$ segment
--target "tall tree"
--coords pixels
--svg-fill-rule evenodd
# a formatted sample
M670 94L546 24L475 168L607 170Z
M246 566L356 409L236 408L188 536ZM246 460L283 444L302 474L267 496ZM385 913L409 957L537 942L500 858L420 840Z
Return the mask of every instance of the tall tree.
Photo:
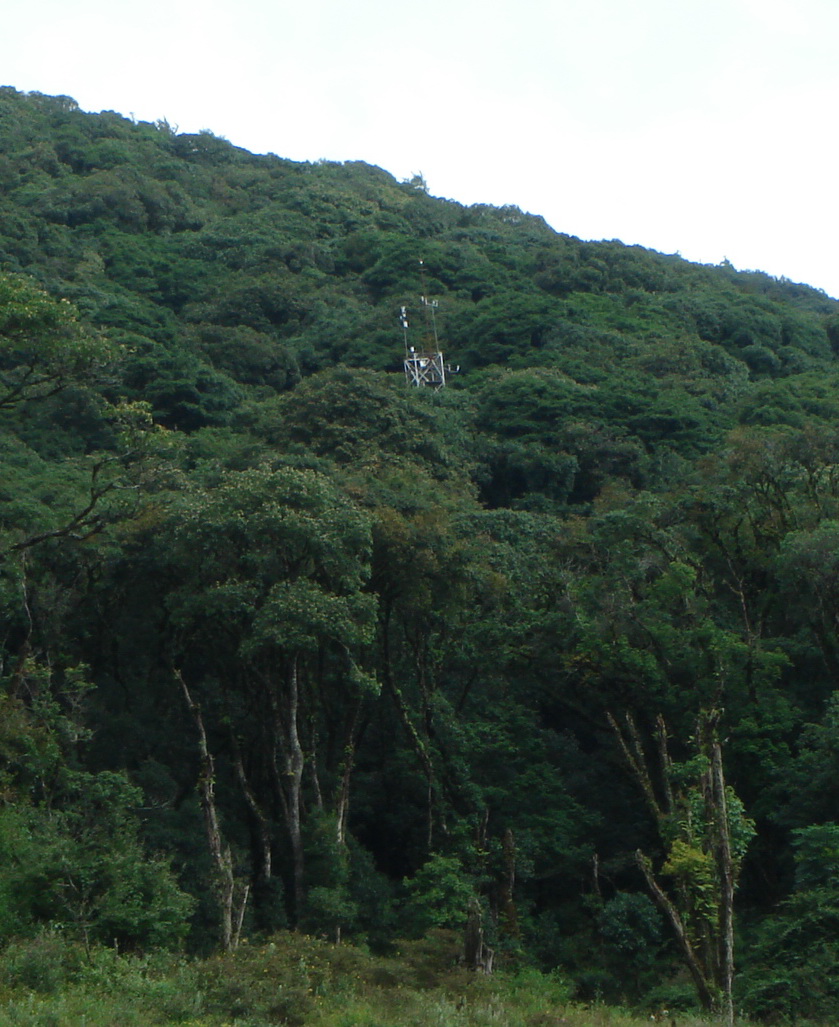
M734 929L734 894L745 851L755 829L732 789L726 786L718 731L719 711L707 711L700 716L695 739L696 756L687 764L679 767L671 760L665 722L659 717L656 728L659 785L657 787L634 720L628 715L622 728L610 714L609 719L626 760L653 816L667 855L657 877L649 857L639 850L635 857L653 898L669 921L704 1008L721 1010L726 1024L733 1025ZM661 883L662 876L672 882L670 893Z
M214 695L232 732L230 755L252 812L259 820L275 809L284 825L291 855L292 916L299 919L305 902L304 805L304 773L309 768L315 803L320 802L317 772L317 733L312 731L317 688L329 688L337 703L376 685L363 668L363 650L371 641L376 598L364 591L371 534L365 516L320 473L280 467L226 473L214 487L194 491L174 517L170 539L185 579L168 599L176 629L173 654L192 692ZM262 873L270 872L270 842L263 832Z

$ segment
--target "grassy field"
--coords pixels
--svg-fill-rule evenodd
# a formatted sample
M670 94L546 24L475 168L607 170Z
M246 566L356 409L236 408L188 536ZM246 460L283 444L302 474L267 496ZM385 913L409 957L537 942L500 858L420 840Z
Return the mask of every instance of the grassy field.
M0 1026L7 1027L266 1027L285 1024L289 1027L539 1027L640 1027L656 1019L680 1027L706 1027L713 1022L682 1013L640 1017L606 1005L579 1005L571 1001L570 988L562 978L533 971L501 972L487 978L456 966L457 938L441 933L423 941L407 943L390 957L374 956L348 945L336 946L314 939L284 933L261 945L243 945L235 955L196 960L169 956L121 956L106 948L87 953L53 935L9 946L0 957Z

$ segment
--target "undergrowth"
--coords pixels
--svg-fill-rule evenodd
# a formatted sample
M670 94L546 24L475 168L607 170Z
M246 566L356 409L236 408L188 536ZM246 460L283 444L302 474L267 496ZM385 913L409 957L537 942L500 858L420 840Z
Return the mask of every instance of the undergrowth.
M439 931L419 942L406 942L390 956L376 956L348 945L333 945L300 935L281 934L260 945L243 945L237 953L197 961L171 955L133 956L102 948L88 951L53 934L9 945L0 956L0 1026L5 1027L297 1027L636 1027L651 1022L606 1005L580 1006L571 1001L571 986L560 976L531 970L500 972L490 977L472 973L457 965L457 937ZM678 1016L677 1027L702 1027L706 1022L694 1017Z

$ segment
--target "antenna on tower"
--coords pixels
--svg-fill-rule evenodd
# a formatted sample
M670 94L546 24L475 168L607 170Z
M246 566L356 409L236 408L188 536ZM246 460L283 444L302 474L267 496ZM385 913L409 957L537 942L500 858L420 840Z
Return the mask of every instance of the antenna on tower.
M426 294L424 261L420 260L420 273L423 293L419 299L424 312L426 327L425 345L419 350L408 343L408 320L406 306L401 306L400 321L402 327L405 350L404 365L406 380L409 384L417 387L428 386L439 389L446 385L447 375L459 371L459 366L455 368L445 364L439 343L436 321L436 313L439 301L430 299Z

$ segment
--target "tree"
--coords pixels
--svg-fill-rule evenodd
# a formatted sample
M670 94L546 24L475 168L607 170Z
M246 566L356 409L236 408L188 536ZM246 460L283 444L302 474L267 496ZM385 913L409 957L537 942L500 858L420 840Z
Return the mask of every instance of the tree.
M215 799L215 779L214 760L208 749L206 731L201 710L194 701L180 671L175 671L198 732L200 760L199 781L200 800L205 823L209 851L213 869L214 886L220 914L222 947L226 953L237 948L241 932L250 887L236 879L231 847L222 836Z
M757 928L753 935L749 963L744 970L741 991L747 1011L759 1017L782 1015L791 1021L835 1023L839 1003L837 972L839 965L839 890L836 883L839 866L839 824L825 821L792 832L795 867L795 889Z
M0 409L10 408L22 402L52 396L74 382L88 381L114 357L114 348L101 337L80 323L77 312L67 300L56 301L30 279L20 275L0 274Z
M264 467L225 474L213 487L192 491L172 520L167 543L185 577L168 599L176 629L172 656L193 692L211 692L230 728L230 756L251 814L262 826L258 859L264 876L271 874L271 824L279 817L285 828L291 856L291 916L300 918L305 903L304 772L309 769L316 802L322 802L317 757L317 738L311 727L317 695L328 689L337 709L351 706L377 685L363 669L362 653L372 638L375 597L365 592L370 542L368 519L324 476L313 471ZM348 734L342 747L352 744L353 717L345 721ZM344 802L344 792L338 787L335 802Z
M122 774L109 771L93 772L78 768L77 748L91 736L82 710L92 688L83 667L49 667L30 657L19 664L14 673L0 682L0 942L51 925L61 925L89 946L94 942L126 948L179 947L188 932L193 900L181 890L167 858L148 852L140 837L141 792Z
M704 1009L720 1009L728 1026L733 1025L734 925L734 894L743 857L755 829L732 789L726 786L722 767L722 750L717 731L719 712L713 710L700 716L695 740L696 756L684 765L673 764L669 752L666 727L662 718L658 720L656 734L662 786L661 799L657 793L634 719L628 716L622 729L610 714L608 718L624 755L652 813L667 856L657 878L650 859L639 849L635 858L656 903L669 921ZM661 884L661 875L671 882L670 892Z

